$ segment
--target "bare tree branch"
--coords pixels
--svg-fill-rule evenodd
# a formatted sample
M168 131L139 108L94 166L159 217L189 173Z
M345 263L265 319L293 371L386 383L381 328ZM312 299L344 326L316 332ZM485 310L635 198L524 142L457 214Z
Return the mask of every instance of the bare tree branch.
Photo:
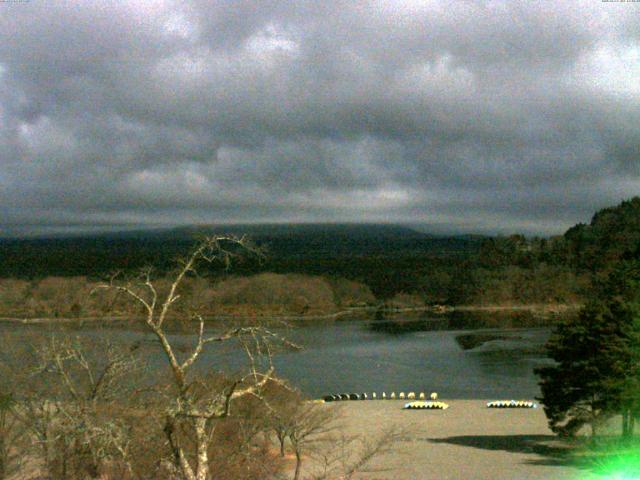
M179 360L175 348L165 330L165 323L172 311L172 307L181 299L180 288L187 275L197 275L197 264L218 262L228 269L232 260L248 254L260 257L261 252L251 244L246 237L212 236L202 240L185 260L181 260L166 294L162 297L151 279L151 269L144 270L136 283L119 281L119 277L115 274L108 283L99 287L121 292L144 307L146 314L145 323L158 340L173 374L173 384L177 392L168 405L165 432L172 449L175 462L187 480L209 480L209 471L207 447L213 430L210 426L213 420L229 416L232 402L243 397L250 396L263 400L261 390L271 381L275 381L272 355L274 343L290 348L299 348L277 334L262 327L237 327L217 335L205 336L205 320L199 313L191 313L191 320L197 322L196 343L187 355ZM236 338L244 350L249 363L248 374L236 380L218 392L210 392L207 385L191 378L189 373L208 344L223 342ZM194 455L187 455L175 431L175 421L180 419L188 421L194 433L195 450ZM103 381L100 377L95 383L95 390L102 388Z

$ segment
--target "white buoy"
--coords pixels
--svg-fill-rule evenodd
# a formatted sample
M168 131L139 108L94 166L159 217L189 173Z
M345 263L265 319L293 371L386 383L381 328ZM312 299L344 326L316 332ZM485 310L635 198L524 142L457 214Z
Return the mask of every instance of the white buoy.
M392 399L396 399L396 395L395 392L392 392L390 398Z
M382 399L385 400L387 399L386 392L382 392Z
M420 400L425 400L426 398L425 394L424 392L420 392L419 397Z
M416 396L415 392L409 392L407 396L407 399L415 399L416 397Z
M376 392L373 392L372 395L372 399L375 400L377 399L377 395Z
M400 392L399 397L401 399L405 399L405 394L404 392Z
M437 400L438 396L439 395L435 392L432 392L430 396L431 400Z

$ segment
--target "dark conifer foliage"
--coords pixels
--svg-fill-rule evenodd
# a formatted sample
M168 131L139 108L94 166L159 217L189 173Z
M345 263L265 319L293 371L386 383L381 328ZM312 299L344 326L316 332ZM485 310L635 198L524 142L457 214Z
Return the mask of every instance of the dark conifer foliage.
M596 294L583 308L577 318L557 326L554 334L547 345L548 354L557 363L553 366L540 368L535 371L540 376L541 398L552 430L563 435L572 435L585 424L590 424L594 436L601 422L616 414L621 414L623 419L622 431L625 436L633 435L634 420L640 413L640 335L640 264L636 261L624 261L613 269L605 281L599 282L594 290Z
M564 260L574 268L592 272L608 271L620 261L640 258L640 197L635 197L616 206L603 209L594 214L589 225L578 224L567 231L564 236Z

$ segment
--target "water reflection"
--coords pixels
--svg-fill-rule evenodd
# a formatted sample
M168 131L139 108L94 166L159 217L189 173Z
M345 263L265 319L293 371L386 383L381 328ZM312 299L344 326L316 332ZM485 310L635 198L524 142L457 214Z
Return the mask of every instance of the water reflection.
M498 333L471 333L469 334L456 335L456 341L463 350L470 350L482 347L485 343L506 340L515 338L510 336ZM515 337L517 339L522 339L522 337Z
M449 329L449 323L447 319L443 318L405 319L390 320L385 318L383 319L377 319L368 323L368 326L371 331L395 335L406 334L415 332L430 331L445 330Z
M379 310L369 322L369 328L374 331L392 334L398 334L422 331L451 330L465 330L491 328L508 329L548 327L558 322L560 317L556 315L542 315L536 312L524 310L520 311L492 311L488 310L462 311L458 310L441 314L435 314L431 312L413 313L396 313Z

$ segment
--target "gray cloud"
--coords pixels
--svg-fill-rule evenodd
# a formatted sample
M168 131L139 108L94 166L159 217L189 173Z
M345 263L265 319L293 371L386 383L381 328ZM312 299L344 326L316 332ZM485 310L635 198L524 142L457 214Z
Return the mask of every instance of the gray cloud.
M161 1L37 2L0 4L0 225L63 225L82 226L273 221L382 221L438 224L454 231L557 233L578 221L586 221L594 210L638 193L640 182L640 4L591 2L387 1Z

